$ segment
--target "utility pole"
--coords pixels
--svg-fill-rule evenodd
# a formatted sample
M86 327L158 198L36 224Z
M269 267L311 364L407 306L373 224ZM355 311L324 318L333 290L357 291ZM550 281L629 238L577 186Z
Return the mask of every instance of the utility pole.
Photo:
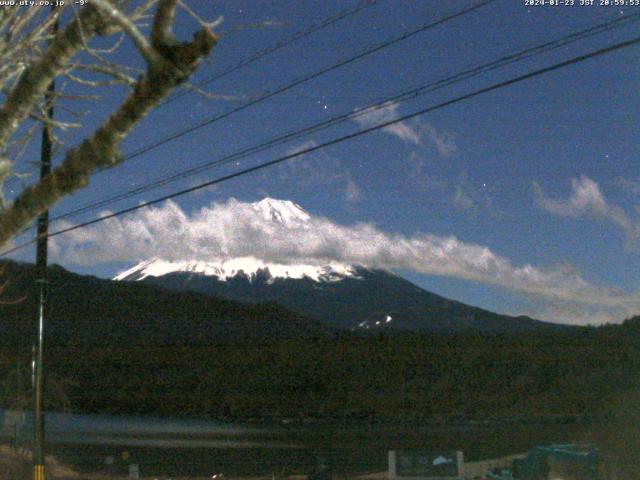
M33 455L34 473L33 480L44 480L44 447L43 384L43 351L47 288L47 258L48 226L49 220L48 209L38 217L37 227L36 280L38 292L38 311L37 336L35 352L34 379L34 442ZM49 126L44 125L42 135L40 179L50 173L51 164L51 136ZM47 109L47 118L52 118L53 108L50 103ZM47 93L49 98L54 86L52 82ZM51 102L50 98L46 100Z
M35 347L34 382L34 436L33 459L33 480L44 480L45 476L44 447L43 381L43 355L44 329L47 295L47 257L49 213L47 209L38 217L37 224L36 280L38 292L38 306L37 339ZM47 176L51 170L52 142L51 125L44 123L42 133L40 178ZM52 80L45 94L46 119L52 119L54 113L53 106L55 87L55 82ZM58 23L57 18L52 27L52 35L56 34L58 30ZM51 12L55 15L55 6L51 5Z

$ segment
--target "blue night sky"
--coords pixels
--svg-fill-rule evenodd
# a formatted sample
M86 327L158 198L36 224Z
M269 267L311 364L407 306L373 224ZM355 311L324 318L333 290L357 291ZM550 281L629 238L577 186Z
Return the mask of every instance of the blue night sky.
M396 242L421 238L454 239L458 245L481 247L509 266L466 274L478 255L462 248L462 267L444 273L403 261L376 260L429 291L494 311L574 323L616 321L639 312L640 246L640 47L634 46L504 88L308 155L174 200L188 218L201 209L224 209L231 197L242 203L269 197L296 202L311 215L345 228L365 224ZM61 202L51 211L54 216L300 128L520 50L617 17L640 13L640 7L560 6L526 7L524 0L500 0L301 85L93 177L89 188ZM378 1L364 9L203 87L222 98L214 100L191 93L161 107L143 121L122 147L125 154L174 132L238 106L266 92L353 55L373 45L472 4L468 1ZM252 54L359 2L351 1L222 1L194 0L189 3L197 13L212 20L223 14L220 42L192 80L195 84L225 70ZM633 23L405 102L388 106L382 113L348 122L206 172L106 207L113 211L352 132L377 121L407 114L489 85L636 36L638 29ZM98 239L76 234L71 241L60 237L54 241L53 259L73 271L108 277L142 259L124 256L91 262L74 260L73 249ZM97 103L76 104L76 108L90 110L83 128L68 137L71 144L91 130L122 100L122 90L112 89ZM511 289L509 268L524 270L528 266L535 270L530 279ZM187 38L196 26L185 14L177 18L177 36ZM68 224L93 218L97 211L67 219ZM136 54L126 44L117 55L126 60ZM36 255L28 250L17 257L26 261ZM553 290L570 292L554 298ZM99 248L112 248L106 238Z

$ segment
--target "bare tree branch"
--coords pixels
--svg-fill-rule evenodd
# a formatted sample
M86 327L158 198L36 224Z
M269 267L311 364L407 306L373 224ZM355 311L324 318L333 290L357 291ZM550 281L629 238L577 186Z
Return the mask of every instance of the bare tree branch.
M202 17L195 13L187 4L180 0L178 0L178 3L182 9L186 11L189 16L195 20L201 27L207 29L212 30L219 26L223 22L224 18L223 16L219 16L215 21L209 22L205 21Z
M56 128L64 131L71 128L80 128L82 124L71 122L67 122L57 121L46 117L43 111L39 114L33 113L30 114L30 117L34 119L43 124L45 124L52 128Z
M63 71L73 57L83 45L83 36L96 34L100 30L104 30L107 26L96 8L89 5L82 12L79 17L73 21L61 32L57 35L38 63L26 69L15 87L0 110L0 146L4 145L12 134L29 114L35 105L44 94L48 86L55 77Z
M112 19L132 40L145 59L150 64L154 63L159 60L158 55L147 41L143 34L138 29L134 23L124 14L109 0L92 0L92 4L96 6L104 15ZM158 14L161 14L159 9Z
M81 85L87 86L93 88L103 87L112 85L125 83L126 84L131 85L135 83L134 79L130 83L115 79L109 80L103 80L97 81L84 79L79 77L75 75L70 72L64 72L63 75L70 80Z
M133 86L136 81L133 77L122 72L122 68L117 68L104 65L99 65L93 64L89 65L79 64L74 64L73 69L97 73L110 77L117 83Z
M88 138L79 147L68 151L62 163L38 183L22 191L10 206L0 213L0 245L4 244L32 220L64 196L87 185L89 175L97 169L116 165L120 160L120 144L133 127L166 97L174 88L187 80L203 58L207 56L218 40L208 27L198 31L191 42L177 43L169 29L174 15L176 1L170 0L160 0L152 28L156 38L151 43L155 54L149 58L146 73L137 80L132 91L116 111ZM96 8L83 10L82 26L76 20L59 36L45 53L45 57L50 57L52 51L59 52L63 59L54 61L49 58L48 62L41 61L38 70L34 67L28 70L10 96L14 109L20 109L28 115L35 102L55 75L61 73L68 64L74 51L82 45L80 26L84 35L97 32L107 27L96 13L102 11ZM0 112L0 128L5 123L11 124L0 129L0 141L6 138L17 126L12 123L23 114L9 116L5 105ZM23 103L13 96L18 89L31 99ZM34 71L47 78L46 83Z
M156 49L161 50L164 46L169 44L174 41L171 28L175 17L175 11L177 3L177 0L160 0L155 20L152 27L151 38L152 44Z

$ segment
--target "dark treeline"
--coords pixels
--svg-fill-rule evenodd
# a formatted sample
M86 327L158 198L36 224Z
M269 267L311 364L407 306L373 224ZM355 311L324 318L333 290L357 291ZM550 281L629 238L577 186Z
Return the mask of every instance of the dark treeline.
M366 441L367 446L378 440L383 448L395 448L402 438L408 447L425 444L454 445L479 459L524 451L538 444L581 441L597 444L602 453L603 463L621 478L637 478L640 473L640 437L636 434L640 420L640 355L640 317L619 326L585 329L578 332L517 335L403 335L368 337L307 338L218 342L210 345L180 343L169 346L107 344L52 346L45 351L47 382L45 392L48 409L80 412L204 417L236 422L255 421L277 422L287 419L296 422L347 422L355 426L381 422L400 429ZM2 371L2 407L29 406L30 349L3 347L0 351ZM362 439L357 432L340 444L361 446ZM428 425L429 437L411 432L415 425Z
M358 337L345 334L332 339L314 339L308 338L225 342L209 345L143 346L76 345L49 347L45 358L50 376L64 383L69 407L74 411L192 416L231 419L337 418L344 419L407 419L532 417L550 415L602 415L607 413L608 399L622 395L640 380L640 319L618 326L591 328L568 334L548 333L520 335L405 335ZM28 374L29 354L28 349L7 349L1 353L5 377L19 365ZM2 401L5 408L14 402L13 387L5 382Z

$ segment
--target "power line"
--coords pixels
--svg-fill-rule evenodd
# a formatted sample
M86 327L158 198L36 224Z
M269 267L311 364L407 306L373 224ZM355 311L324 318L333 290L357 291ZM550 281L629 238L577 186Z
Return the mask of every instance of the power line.
M470 99L526 80L600 56L632 46L640 43L640 36L635 38L554 64L489 86L438 104L434 105L386 122L304 149L296 153L289 154L255 166L199 184L195 186L168 194L150 201L109 214L69 227L61 229L47 235L48 238L54 237L136 211L201 189L255 172L305 154L320 150L384 128ZM0 253L0 256L5 256L36 242L37 237Z
M369 48L353 56L289 83L240 106L180 131L174 133L155 142L142 147L124 156L120 163L140 156L162 145L187 135L236 113L293 88L299 85L344 66L425 31L467 14L499 0L484 0L433 21L425 23L413 30L407 32ZM98 174L109 169L111 167L104 167L96 170L93 174ZM21 233L30 229L26 227Z
M293 81L244 104L167 136L157 141L142 147L125 156L122 161L126 161L144 154L164 144L182 137L246 109L268 99L292 89L299 85L309 81L382 50L430 29L489 5L499 0L483 0L456 12L424 24L417 28L369 48L355 55ZM108 169L104 168L96 171L97 174Z
M232 66L219 73L208 78L196 84L196 87L201 87L214 82L266 56L281 49L291 45L296 42L341 20L354 15L378 2L380 0L363 0L354 7L348 8L326 18L319 23L311 25L308 29L296 32L290 37L267 47L244 59ZM170 103L177 99L190 93L190 90L182 90L166 100L160 106Z
M305 31L296 32L293 36L281 42L276 43L266 48L243 60L217 75L201 82L195 85L197 88L213 82L254 62L267 55L292 44L299 40L333 24L341 20L357 13L380 1L381 0L364 0L353 8L343 10L327 18L318 24L314 24ZM258 97L236 109L224 113L218 120L259 102L267 98ZM162 107L167 104L192 92L184 89L159 104L157 108ZM130 155L124 157L123 161L136 157L144 152L135 151ZM101 173L109 168L101 168L94 173Z
M640 13L625 17L617 16L610 20L564 36L554 40L526 48L515 53L504 56L496 60L473 67L456 74L404 92L391 96L362 108L335 116L329 119L295 131L284 134L253 146L157 180L113 196L69 211L52 218L55 221L91 211L191 176L265 150L301 137L359 117L383 108L393 103L403 102L499 68L539 55L612 29L621 27L640 20Z

